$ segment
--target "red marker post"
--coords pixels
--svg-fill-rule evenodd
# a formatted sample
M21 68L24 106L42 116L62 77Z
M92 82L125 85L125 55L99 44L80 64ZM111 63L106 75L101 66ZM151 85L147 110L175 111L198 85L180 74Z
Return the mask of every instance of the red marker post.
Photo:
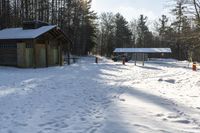
M192 67L193 71L197 71L197 66L196 62L194 62Z

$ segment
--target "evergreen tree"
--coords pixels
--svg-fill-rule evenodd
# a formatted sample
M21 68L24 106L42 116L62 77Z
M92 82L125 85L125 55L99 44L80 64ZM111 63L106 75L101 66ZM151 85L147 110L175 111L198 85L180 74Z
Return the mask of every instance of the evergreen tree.
M178 51L175 53L177 53L176 57L180 60L186 59L181 55L184 55L183 50L184 50L183 48L184 42L181 40L183 40L183 36L182 35L184 34L182 34L184 26L184 23L186 23L187 16L185 16L186 8L187 10L186 1L184 0L176 0L176 4L174 9L172 9L172 13L176 18L176 19L172 24L173 27L176 32L176 37L175 48L174 46L175 50L173 51Z
M93 1L89 0L86 4L85 17L83 21L84 21L83 24L84 24L83 27L84 30L83 35L83 39L84 41L82 42L85 42L85 48L83 52L83 54L86 54L92 50L96 44L95 40L96 36L96 26L97 28L95 20L97 19L96 15L97 14L93 12L95 11L90 11L91 7L91 2Z
M134 19L129 23L129 28L132 34L131 40L133 41L131 43L132 47L135 47L136 43L137 31L137 21L138 20Z
M168 27L167 24L169 20L166 15L161 15L163 16L159 19L160 25L159 30L159 34L161 37L164 36Z
M170 41L171 41L169 37L167 36L171 36L169 35L173 33L169 33L170 26L168 26L168 22L169 20L167 16L166 15L162 15L160 19L159 20L159 24L157 25L159 25L158 29L160 41L159 47L169 47Z
M123 48L131 47L131 38L132 34L128 26L128 22L125 19L121 14L117 13L115 16L115 26L116 24L115 39L116 43L115 44L116 48L124 47Z
M107 56L111 56L112 53L114 48L115 48L115 43L114 39L115 35L115 16L111 13L102 13L100 17L100 22L99 26L100 30L99 44L98 43L100 50L100 54L103 55Z
M147 36L150 36L150 34L147 24L146 26L147 20L149 18L145 17L143 16L145 15L140 15L140 17L138 21L137 30L137 45L136 43L137 47L146 47L147 45L146 41L144 40L149 37Z
M0 29L6 28L11 26L11 4L10 0L0 0Z

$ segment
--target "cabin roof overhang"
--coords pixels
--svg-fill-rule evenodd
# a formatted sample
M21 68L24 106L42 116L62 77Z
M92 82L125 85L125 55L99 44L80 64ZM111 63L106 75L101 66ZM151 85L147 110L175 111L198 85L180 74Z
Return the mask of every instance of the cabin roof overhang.
M60 28L55 25L52 25L48 26L43 26L39 28L35 29L31 29L15 28L10 28L4 29L0 31L0 41L11 41L28 40L32 40L40 38L41 36L47 33L49 33L56 38L59 36L59 37L65 41L71 42L71 41L67 36Z

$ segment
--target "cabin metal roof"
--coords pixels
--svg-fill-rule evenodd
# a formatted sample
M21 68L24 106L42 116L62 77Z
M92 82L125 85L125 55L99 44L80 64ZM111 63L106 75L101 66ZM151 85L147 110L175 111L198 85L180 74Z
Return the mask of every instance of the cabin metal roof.
M170 48L116 48L114 51L114 53L171 53L172 52Z
M30 39L34 39L51 30L57 27L56 25L51 25L49 26L43 26L39 28L35 29L28 29L24 30L23 28L9 28L1 30L0 31L0 40L17 40Z

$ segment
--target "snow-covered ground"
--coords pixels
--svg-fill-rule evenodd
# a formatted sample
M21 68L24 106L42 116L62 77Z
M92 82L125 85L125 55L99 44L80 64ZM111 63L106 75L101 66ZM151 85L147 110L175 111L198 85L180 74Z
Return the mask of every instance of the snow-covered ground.
M38 69L22 69L6 67L0 67L0 133L200 133L200 71L195 72L188 68L188 62L180 62L173 60L159 60L149 61L143 68L140 63L139 66L134 66L134 63L129 63L124 66L120 63L115 63L106 59L102 59L99 64L94 64L94 58L88 57L80 59L79 63L69 66Z

